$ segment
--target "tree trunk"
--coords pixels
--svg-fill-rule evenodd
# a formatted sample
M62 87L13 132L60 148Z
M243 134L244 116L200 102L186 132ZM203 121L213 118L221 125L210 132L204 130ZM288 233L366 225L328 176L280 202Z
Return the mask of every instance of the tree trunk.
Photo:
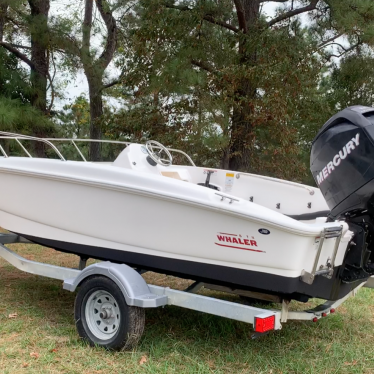
M103 87L102 81L105 70L112 59L116 48L117 32L116 22L112 14L110 4L105 0L96 0L96 6L106 26L107 32L107 36L105 48L98 59L95 60L90 52L91 35L93 16L93 0L85 0L85 7L84 20L82 24L82 45L79 56L83 65L89 88L90 108L90 135L91 139L101 139L102 131L99 120L103 113L102 91ZM101 144L98 142L90 142L90 150L89 152L91 161L100 161L101 157Z
M102 76L91 76L90 73L86 72L86 76L88 81L89 90L90 106L90 139L101 139L102 135L102 131L101 126L99 122L101 117L103 114L103 105L101 89L102 87ZM101 142L90 142L90 146L89 155L91 161L100 161L101 157Z
M0 1L0 41L3 41L4 28L6 20L6 15L8 6L7 4Z
M226 170L230 168L229 161L230 161L229 154L229 148L227 148L222 150L222 154L221 158L220 167L221 169L225 169Z
M249 171L251 159L251 151L253 147L254 136L253 131L253 125L250 117L253 110L253 103L256 93L256 81L245 78L242 78L241 84L235 94L235 100L232 117L231 136L231 140L229 148L229 154L228 169L235 170ZM246 27L244 27L243 34L239 40L239 63L249 68L255 65L257 57L256 48L256 43L251 41L255 41L257 32L257 27L259 16L259 0L241 0L244 13ZM227 152L224 152L221 163L227 166Z
M44 113L47 113L47 78L49 71L49 64L47 52L49 43L48 24L48 14L50 6L49 0L28 0L31 8L31 44L31 61L35 66L35 70L31 70L31 83L33 88L32 101L32 105Z
M252 112L251 102L255 97L256 89L252 87L251 82L247 81L243 81L240 90L238 90L237 95L240 99L236 100L235 106L233 110L231 133L231 138L229 162L229 170L245 171L250 171L251 156L254 138L253 127L250 117Z
M42 112L47 115L47 77L49 73L49 69L48 48L49 44L48 21L48 15L50 7L50 0L29 0L29 4L31 9L31 25L30 29L31 39L31 61L34 65L36 69L31 69L30 77L32 88L31 104ZM39 142L35 142L35 151L38 157L42 157L45 156L45 152L44 143ZM42 126L34 128L34 135L38 137L45 137L46 134Z
M4 28L6 20L6 15L8 6L6 3L2 3L0 0L0 41L3 41ZM3 148L5 152L5 153L9 155L9 141L2 140L1 139L0 144Z

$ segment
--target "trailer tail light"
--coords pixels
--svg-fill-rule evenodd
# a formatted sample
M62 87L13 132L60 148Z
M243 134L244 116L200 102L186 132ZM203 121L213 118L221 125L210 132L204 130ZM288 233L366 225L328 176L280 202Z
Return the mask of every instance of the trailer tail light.
M273 316L264 317L264 318L259 317L255 317L255 331L258 332L262 333L270 330L274 330L275 324L275 315L271 315Z

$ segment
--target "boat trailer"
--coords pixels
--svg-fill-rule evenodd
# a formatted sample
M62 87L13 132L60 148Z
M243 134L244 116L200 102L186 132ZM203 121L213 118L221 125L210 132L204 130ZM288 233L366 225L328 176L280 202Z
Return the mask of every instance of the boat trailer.
M265 309L193 293L204 287L221 291L235 293L227 287L205 284L196 282L183 291L147 284L140 272L127 265L108 262L100 262L85 267L86 259L81 259L78 270L29 260L20 256L8 248L5 244L26 243L33 243L15 234L0 234L0 256L12 265L22 271L41 276L62 280L64 289L73 292L79 289L75 302L75 319L79 335L91 345L99 345L109 349L132 349L140 339L144 329L144 309L172 305L252 324L254 328L253 339L272 330L282 330L282 324L290 320L302 320L315 322L319 319L335 312L336 308L351 296L354 296L361 287L374 288L374 277L369 278L367 282L361 284L344 297L335 301L328 301L312 309L301 311L289 311L289 300L276 300L281 303L281 309ZM271 301L273 296L258 294L259 298ZM257 293L247 292L252 296Z

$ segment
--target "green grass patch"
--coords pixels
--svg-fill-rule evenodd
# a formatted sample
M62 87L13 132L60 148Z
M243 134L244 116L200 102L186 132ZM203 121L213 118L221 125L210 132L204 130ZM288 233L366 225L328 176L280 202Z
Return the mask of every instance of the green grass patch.
M350 299L337 309L337 313L315 323L294 321L283 324L283 329L269 334L255 340L251 339L252 327L247 324L176 307L150 309L146 311L146 330L138 346L133 352L108 352L100 348L90 348L80 340L76 332L73 313L75 294L62 290L62 282L20 272L0 259L0 373L67 373L71 374L138 373L265 373L269 374L304 373L374 373L374 347L373 343L374 325L374 309L373 290L361 289L356 297ZM59 253L41 246L20 245L12 246L20 255L36 260L67 266L77 265L78 261L76 256ZM146 275L146 281L182 289L190 282L167 276L150 273ZM213 291L202 291L208 295L218 295ZM229 300L237 300L236 296L228 295ZM301 306L296 303L292 306L297 309ZM308 307L318 302L313 300Z

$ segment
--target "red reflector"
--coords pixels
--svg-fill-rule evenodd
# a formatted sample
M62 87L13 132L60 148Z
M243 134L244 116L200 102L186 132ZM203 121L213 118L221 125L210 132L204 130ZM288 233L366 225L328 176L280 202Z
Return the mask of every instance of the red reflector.
M330 313L335 313L335 309L333 307L330 311Z
M326 313L322 313L322 317L326 317L328 315Z
M315 316L312 321L315 322L319 321L318 320L317 316L316 318Z
M262 333L271 330L273 330L275 326L275 315L263 318L261 318L255 317L255 331L258 332Z

